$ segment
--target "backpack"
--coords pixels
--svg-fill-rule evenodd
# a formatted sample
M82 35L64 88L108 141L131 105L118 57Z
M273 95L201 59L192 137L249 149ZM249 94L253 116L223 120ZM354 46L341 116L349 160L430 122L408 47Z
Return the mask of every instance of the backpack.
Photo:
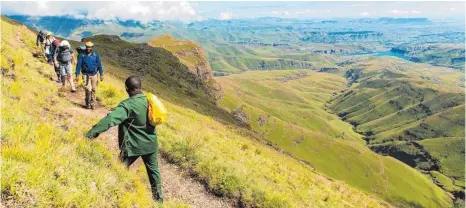
M82 72L85 74L91 74L95 72L96 70L97 72L97 68L93 69L89 69L89 68L82 67ZM91 54L89 56L93 59L91 60L96 60L97 58L97 56L95 52L91 52ZM82 56L83 61L86 55L87 57L87 54L85 53L80 53L79 56Z
M60 41L55 39L52 43L52 44L55 48L59 46L60 42Z
M46 38L45 43L46 46L50 46L52 43L52 42L56 40L53 36L52 38Z
M78 54L80 54L84 52L85 52L86 48L86 46L85 45L81 45L81 46L76 47L76 50Z
M39 42L44 42L44 41L46 38L45 34L46 35L44 32L39 32L38 34L39 38Z
M146 95L148 102L148 117L149 123L153 126L155 126L166 123L167 111L165 107L162 103L155 95L151 93L147 93Z
M57 60L63 63L64 63L68 62L72 60L72 56L71 51L69 47L59 46L58 51Z

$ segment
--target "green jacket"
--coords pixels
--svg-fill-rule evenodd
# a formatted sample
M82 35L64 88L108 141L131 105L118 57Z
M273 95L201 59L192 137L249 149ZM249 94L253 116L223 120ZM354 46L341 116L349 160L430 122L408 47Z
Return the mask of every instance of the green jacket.
M156 132L155 127L150 124L148 120L148 102L146 96L143 94L136 94L120 103L117 107L104 118L97 123L93 128L86 133L86 137L90 138L94 138L98 137L100 133L107 131L111 127L118 125L118 137L120 149L129 156L135 156L144 155L156 152L158 148Z

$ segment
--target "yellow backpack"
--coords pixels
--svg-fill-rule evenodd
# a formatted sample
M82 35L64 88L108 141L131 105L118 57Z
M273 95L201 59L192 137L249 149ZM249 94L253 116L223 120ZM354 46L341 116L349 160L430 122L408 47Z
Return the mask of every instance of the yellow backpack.
M148 118L151 125L155 126L166 123L167 111L165 107L162 103L155 95L151 93L147 93L146 96L148 100Z

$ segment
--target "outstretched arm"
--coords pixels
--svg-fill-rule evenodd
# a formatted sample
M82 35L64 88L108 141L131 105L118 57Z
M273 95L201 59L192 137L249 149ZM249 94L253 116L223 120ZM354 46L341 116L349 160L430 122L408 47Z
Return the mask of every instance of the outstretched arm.
M101 57L97 54L96 58L97 62L98 70L100 74L100 80L103 81L103 69L102 64L100 58Z
M85 136L91 139L98 137L100 133L107 131L110 128L114 126L118 125L127 119L129 114L128 109L121 104L119 106L114 109L114 110L101 120L87 132Z

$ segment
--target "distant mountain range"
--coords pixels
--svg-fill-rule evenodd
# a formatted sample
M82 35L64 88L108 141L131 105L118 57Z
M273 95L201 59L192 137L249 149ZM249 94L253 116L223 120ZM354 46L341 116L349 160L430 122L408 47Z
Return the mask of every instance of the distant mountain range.
M251 19L241 19L223 20L211 19L188 23L176 21L160 21L156 20L145 23L132 20L98 20L80 19L69 16L52 16L38 17L14 15L9 17L35 29L45 29L58 36L73 40L79 40L84 37L104 34L111 35L116 35L125 40L138 43L146 43L155 37L168 34L175 38L190 40L200 43L205 50L206 57L216 75L221 75L251 70L291 69L325 67L332 67L332 65L321 66L322 62L318 61L306 61L301 58L321 54L349 55L382 51L387 51L408 45L436 44L447 44L463 46L465 41L464 20L432 20L425 18L392 18L388 17L376 18L326 20L317 20L287 19L272 17L266 17ZM436 48L428 53L437 53L436 56L416 56L413 61L427 63L460 69L464 69L464 54Z

